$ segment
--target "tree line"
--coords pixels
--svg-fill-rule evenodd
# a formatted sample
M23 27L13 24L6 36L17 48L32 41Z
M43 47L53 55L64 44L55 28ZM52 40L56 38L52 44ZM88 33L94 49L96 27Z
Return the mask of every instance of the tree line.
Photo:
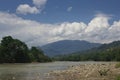
M54 58L55 60L66 61L120 61L120 41L117 41L113 42L109 44L104 44L99 47L95 48L85 51L78 52L66 55L62 55L56 56Z
M51 58L50 58L44 54L45 53L41 50L36 48L37 47L32 47L29 49L27 45L23 42L17 39L14 39L10 36L5 36L7 37L3 37L0 44L0 63L22 63L37 62L48 62L52 61Z

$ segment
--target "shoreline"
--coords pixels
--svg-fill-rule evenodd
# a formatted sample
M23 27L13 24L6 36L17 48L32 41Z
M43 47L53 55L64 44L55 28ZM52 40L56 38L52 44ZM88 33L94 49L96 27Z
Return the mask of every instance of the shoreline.
M115 65L120 62L97 62L93 63L80 64L73 66L73 65L68 67L68 69L64 70L56 70L51 72L47 74L47 76L46 80L115 80L116 76L120 75L120 68L115 68Z

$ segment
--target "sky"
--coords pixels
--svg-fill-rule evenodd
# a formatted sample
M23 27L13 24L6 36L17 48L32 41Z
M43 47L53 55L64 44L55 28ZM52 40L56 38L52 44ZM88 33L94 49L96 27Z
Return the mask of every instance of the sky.
M24 42L30 46L41 46L46 44L49 43L61 40L85 40L90 42L99 43L108 43L113 41L120 40L120 0L0 0L0 40L5 36L9 36L9 35L15 38L19 39Z

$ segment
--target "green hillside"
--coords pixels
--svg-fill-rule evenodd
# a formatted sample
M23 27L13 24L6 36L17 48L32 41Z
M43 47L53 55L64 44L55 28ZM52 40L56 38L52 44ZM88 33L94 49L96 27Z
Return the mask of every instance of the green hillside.
M90 50L79 52L74 53L67 55L61 55L54 57L54 59L64 61L120 61L120 41L115 41L113 42L108 44L104 44L99 47L90 49Z

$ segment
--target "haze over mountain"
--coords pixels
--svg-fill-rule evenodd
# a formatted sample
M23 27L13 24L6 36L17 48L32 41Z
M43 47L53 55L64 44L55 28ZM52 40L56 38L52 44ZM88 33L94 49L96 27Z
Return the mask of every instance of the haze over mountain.
M41 47L41 48L45 53L46 55L51 56L59 55L63 54L67 54L75 52L80 51L91 49L91 48L100 46L102 44L96 43L91 43L86 41L74 40L61 40L63 41L59 41L48 44Z

